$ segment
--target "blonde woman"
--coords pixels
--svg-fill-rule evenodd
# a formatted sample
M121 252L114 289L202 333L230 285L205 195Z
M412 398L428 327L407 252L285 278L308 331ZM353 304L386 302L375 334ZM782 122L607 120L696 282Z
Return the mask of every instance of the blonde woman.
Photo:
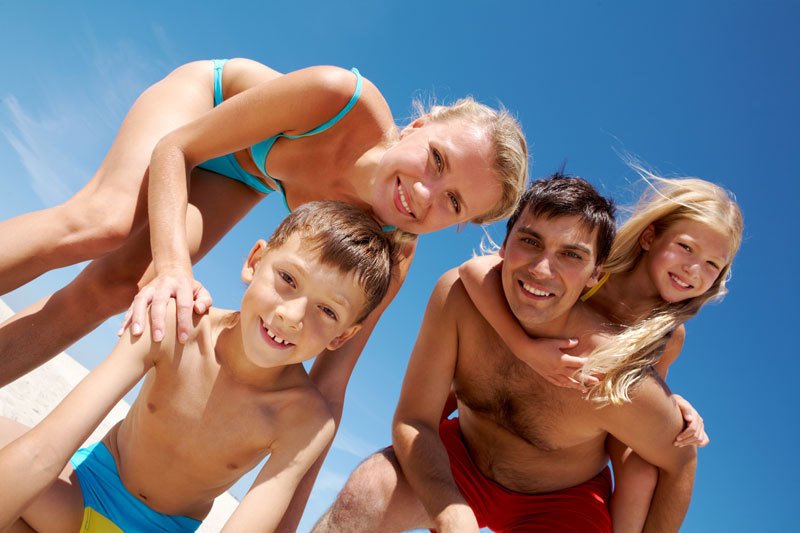
M509 310L497 297L500 281L493 267L500 261L494 256L479 257L461 266L460 275L472 299L485 316L493 317L493 325L517 356L552 383L567 387L583 388L598 404L626 402L642 376L654 370L665 380L670 365L680 353L685 335L684 322L696 314L705 303L719 299L724 295L732 261L740 245L743 225L740 209L724 189L701 179L661 179L637 167L649 185L629 219L620 227L600 281L581 297L622 330L608 345L585 358L570 356L560 351L577 345L574 339L530 339L513 320ZM657 470L615 439L609 439L607 446L614 467L615 489L611 504L615 531L642 531L657 478ZM673 395L684 416L687 428L674 440L677 446L705 446L708 442L701 417L684 398Z
M0 385L5 384L57 354L109 317L128 308L138 293L130 318L134 335L142 333L149 303L153 339L162 340L168 299L177 299L178 340L184 342L192 324L192 311L203 313L212 304L210 295L192 275L192 267L252 208L269 193L280 193L289 209L314 200L340 200L363 209L404 242L393 283L384 301L365 321L357 337L334 357L319 356L310 373L339 421L346 385L361 351L378 318L402 284L415 249L415 235L470 221L483 224L511 214L527 181L527 146L519 123L505 111L497 111L468 98L446 107L435 107L399 130L381 92L357 71L328 66L316 66L285 74L248 59L198 61L181 66L145 91L132 106L100 168L87 185L65 204L0 222L0 295L20 286L47 271L86 260L93 260L66 288L24 310L0 327Z

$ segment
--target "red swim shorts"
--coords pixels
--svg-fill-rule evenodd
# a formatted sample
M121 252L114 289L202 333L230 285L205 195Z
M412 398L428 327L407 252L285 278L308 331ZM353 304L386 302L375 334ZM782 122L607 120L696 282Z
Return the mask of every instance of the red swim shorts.
M612 532L612 524L608 506L611 495L611 475L608 467L595 477L577 486L549 493L537 494L525 494L509 490L483 475L473 461L464 443L457 418L442 421L439 430L440 436L448 453L453 476L460 491L474 512L481 527L487 527L496 532L516 532L541 531L585 533L592 532Z

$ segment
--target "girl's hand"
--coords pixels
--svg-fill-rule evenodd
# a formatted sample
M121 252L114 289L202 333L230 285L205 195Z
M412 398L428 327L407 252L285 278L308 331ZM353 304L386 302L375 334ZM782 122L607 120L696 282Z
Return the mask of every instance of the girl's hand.
M149 305L152 336L155 343L163 340L167 303L170 298L175 298L177 311L177 335L179 343L184 343L193 327L192 315L193 311L199 314L205 313L212 304L211 294L204 288L200 282L194 279L191 272L173 271L159 275L140 290L126 314L118 336L129 326L134 335L140 335L143 330L142 325L146 319Z
M573 349L578 343L577 339L561 339L539 338L527 340L528 346L524 354L514 354L549 382L557 386L583 390L587 386L597 383L598 379L592 376L585 377L582 382L577 380L573 376L582 369L587 361L587 357L579 357L566 354L561 350Z
M679 434L674 442L674 445L680 447L692 445L699 447L705 447L710 441L710 440L704 429L704 422L702 418L699 414L688 401L679 395L673 394L672 396L675 400L680 410L686 425L685 429Z

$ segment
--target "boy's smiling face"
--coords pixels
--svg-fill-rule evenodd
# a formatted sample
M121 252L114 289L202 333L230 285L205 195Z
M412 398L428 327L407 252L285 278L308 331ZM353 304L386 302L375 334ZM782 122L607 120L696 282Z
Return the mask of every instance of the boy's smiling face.
M360 325L354 323L366 303L366 298L353 273L344 273L337 267L321 263L316 252L307 250L300 235L293 234L279 247L267 249L264 240L258 241L251 251L242 271L242 279L249 284L241 304L241 323L244 346L249 357L256 365L267 367L302 362L315 356L324 349L336 349L360 330Z

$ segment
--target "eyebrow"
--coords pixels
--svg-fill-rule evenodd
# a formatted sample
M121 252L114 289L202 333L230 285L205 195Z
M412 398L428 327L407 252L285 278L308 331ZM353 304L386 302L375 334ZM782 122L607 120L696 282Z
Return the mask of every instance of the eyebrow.
M569 243L562 246L562 248L569 250L574 250L579 251L590 256L592 255L592 250L585 246L577 243ZM541 241L546 240L537 232L528 227L521 227L517 231L527 234L536 238Z
M700 250L701 252L705 250L701 243L687 234L678 234L677 237L678 239L687 241L691 246ZM716 264L717 268L722 268L729 263L728 262L727 256L716 256L712 255L708 260Z

